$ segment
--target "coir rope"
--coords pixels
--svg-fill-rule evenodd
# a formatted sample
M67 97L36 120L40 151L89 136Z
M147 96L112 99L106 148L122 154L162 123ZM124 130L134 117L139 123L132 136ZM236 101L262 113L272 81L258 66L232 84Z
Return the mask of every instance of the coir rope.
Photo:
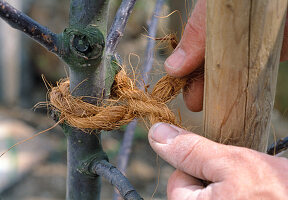
M136 87L135 81L128 77L125 71L121 70L116 76L114 85L113 85L110 99L106 100L101 106L91 104L71 95L69 91L69 81L65 80L61 81L50 91L49 96L52 107L61 113L61 119L66 121L71 126L81 129L92 129L111 130L116 129L123 125L127 124L135 118L147 119L152 124L159 122L164 122L180 126L173 112L168 108L167 103L179 94L186 83L187 78L177 78L167 75L161 78L156 84L151 93L143 91Z

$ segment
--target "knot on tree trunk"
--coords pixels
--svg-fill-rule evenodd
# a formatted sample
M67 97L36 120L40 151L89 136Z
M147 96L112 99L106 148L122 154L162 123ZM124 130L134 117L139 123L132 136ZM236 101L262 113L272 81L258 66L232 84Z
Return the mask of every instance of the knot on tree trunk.
M130 78L124 70L122 70L115 76L115 81L112 87L110 99L105 100L105 102L101 102L101 106L91 104L83 101L81 97L76 97L72 96L69 90L69 80L63 80L58 82L56 87L52 88L49 94L50 102L51 106L56 110L61 113L60 118L61 120L65 120L69 125L81 129L90 129L111 130L116 129L123 125L127 124L135 118L140 118L147 121L151 124L159 122L164 122L180 126L180 124L173 112L168 108L167 103L179 94L185 85L188 78L175 78L168 75L161 78L156 84L153 90L149 93L147 90L143 91L136 86L136 80Z
M61 47L62 51L61 55L60 55L63 59L69 66L73 66L74 70L83 70L81 69L90 70L88 69L96 70L96 68L99 64L101 62L102 58L103 51L105 47L105 39L102 33L95 25L89 25L84 28L66 28L63 33L59 37L62 42Z

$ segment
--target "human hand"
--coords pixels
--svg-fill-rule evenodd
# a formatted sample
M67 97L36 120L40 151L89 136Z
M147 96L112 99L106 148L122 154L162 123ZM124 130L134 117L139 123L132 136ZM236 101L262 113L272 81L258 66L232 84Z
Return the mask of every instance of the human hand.
M219 144L202 137L186 131L174 126L163 123L158 123L151 128L148 136L150 144L157 154L177 169L171 176L168 183L167 194L169 200L179 199L192 200L196 199L201 200L217 199L218 200L246 200L244 199L263 200L283 200L288 198L288 160L285 158L280 158L271 156L245 148ZM199 179L213 182L205 188Z
M204 76L203 74L204 70L197 70L203 73L199 75L196 69L203 68L205 54L206 24L206 0L198 0L194 10L190 18L187 23L186 27L181 40L174 52L169 56L164 65L166 70L169 75L177 77L182 77L195 72L197 77L194 76L184 89L183 95L185 103L190 110L196 112L202 110L203 104ZM280 60L284 61L288 60L288 15L287 15L284 33L283 43Z

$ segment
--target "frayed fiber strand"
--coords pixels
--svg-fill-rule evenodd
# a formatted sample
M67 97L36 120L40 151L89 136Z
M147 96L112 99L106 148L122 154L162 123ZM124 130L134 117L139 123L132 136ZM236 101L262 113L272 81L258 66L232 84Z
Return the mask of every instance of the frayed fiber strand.
M69 90L69 81L67 80L60 81L49 93L50 103L55 110L61 113L60 120L65 120L70 126L82 129L87 129L112 130L116 129L123 125L127 124L135 118L140 118L146 120L151 124L159 122L164 122L180 126L173 112L168 108L167 103L177 96L185 85L188 78L175 78L168 75L161 78L156 84L151 93L139 89L131 78L129 78L125 71L121 70L115 77L115 82L112 88L111 97L103 102L101 106L94 105L81 100L81 98L72 96Z

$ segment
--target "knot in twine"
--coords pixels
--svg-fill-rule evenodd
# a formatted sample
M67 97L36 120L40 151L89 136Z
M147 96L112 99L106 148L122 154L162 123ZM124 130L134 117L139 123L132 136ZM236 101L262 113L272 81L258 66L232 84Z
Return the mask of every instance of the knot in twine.
M167 103L179 94L186 83L187 78L175 78L168 75L161 78L156 84L151 93L139 89L131 78L129 78L125 71L121 70L115 77L115 81L111 91L111 97L103 102L101 106L91 104L84 101L79 97L72 96L69 90L69 80L63 80L57 83L57 86L52 88L49 95L51 106L61 113L60 120L64 120L71 126L81 129L92 129L111 130L116 129L123 125L127 124L135 118L147 119L152 124L159 122L164 122L180 126L173 112L168 108Z

